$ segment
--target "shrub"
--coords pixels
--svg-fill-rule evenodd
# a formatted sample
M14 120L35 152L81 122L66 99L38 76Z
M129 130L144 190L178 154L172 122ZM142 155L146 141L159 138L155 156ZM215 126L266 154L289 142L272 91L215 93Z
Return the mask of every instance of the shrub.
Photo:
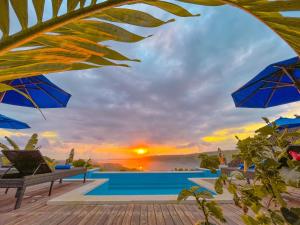
M198 158L201 159L200 166L202 168L206 168L211 170L211 172L216 173L216 171L219 167L220 166L220 162L218 156L214 155L208 156L210 155L204 154L200 154Z

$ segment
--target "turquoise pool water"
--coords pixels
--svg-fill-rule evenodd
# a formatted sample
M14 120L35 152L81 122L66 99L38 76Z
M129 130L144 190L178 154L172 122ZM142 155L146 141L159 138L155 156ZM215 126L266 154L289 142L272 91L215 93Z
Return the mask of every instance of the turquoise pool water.
M193 186L198 186L197 184L189 180L188 178L198 178L217 177L220 173L214 174L210 173L210 171L184 172L114 172L110 173L94 171L89 171L87 175L87 179L108 179L108 181L85 194L88 195L176 195L183 189L187 189ZM71 177L72 179L81 178L81 174L77 176ZM216 194L212 191L209 191L213 194ZM205 190L202 187L201 190Z

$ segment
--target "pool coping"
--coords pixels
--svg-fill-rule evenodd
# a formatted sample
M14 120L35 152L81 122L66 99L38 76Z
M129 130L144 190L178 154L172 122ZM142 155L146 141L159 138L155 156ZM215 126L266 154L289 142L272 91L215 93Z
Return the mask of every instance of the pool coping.
M108 181L108 179L88 179L92 181L78 188L54 198L50 199L47 203L49 205L54 205L77 204L89 204L93 205L98 204L119 204L126 203L124 204L133 203L177 203L177 195L113 195L103 195L99 196L93 195L84 195L88 192L92 190L98 186ZM223 194L214 195L214 198L212 199L220 203L233 203L232 196L225 188ZM210 190L214 190L214 184L213 184L204 180L208 178L205 178L187 178L191 181L205 188ZM189 202L195 200L192 198L188 198L187 201L182 202ZM71 179L67 181L72 182ZM215 178L209 178L210 179L217 179Z

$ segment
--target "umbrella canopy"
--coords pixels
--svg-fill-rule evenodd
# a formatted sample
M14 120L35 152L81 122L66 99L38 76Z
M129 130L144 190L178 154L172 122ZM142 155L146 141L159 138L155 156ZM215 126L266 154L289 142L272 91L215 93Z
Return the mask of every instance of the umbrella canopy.
M297 118L287 118L281 117L274 121L274 122L278 127L283 128L291 128L300 127L300 118L296 117Z
M270 65L242 87L233 93L232 96L235 103L236 107L257 108L265 108L293 102L300 100L300 61L299 57L295 57L290 59L276 63Z
M71 95L60 88L47 79L44 75L36 76L18 79L12 80L8 82L9 85L21 91L30 96L35 103L36 103L39 108L59 108L66 107ZM14 105L30 107L35 107L30 101L20 94L12 90L10 91L3 92L1 97L0 102Z
M13 129L25 129L30 128L26 123L16 120L12 119L1 114L0 115L0 128Z

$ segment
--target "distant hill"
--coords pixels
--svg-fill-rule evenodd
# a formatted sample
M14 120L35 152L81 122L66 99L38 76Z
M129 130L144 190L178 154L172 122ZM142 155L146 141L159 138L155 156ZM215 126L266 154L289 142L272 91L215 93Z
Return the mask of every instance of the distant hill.
M218 152L216 151L212 151L208 152L205 152L189 154L177 155L161 155L147 156L142 158L149 159L153 159L170 160L179 160L184 159L182 160L191 159L197 159L198 162L198 158L199 154L217 155L218 155ZM232 160L232 155L237 153L239 151L235 150L223 150L223 153L228 161Z
M174 170L175 168L194 169L200 166L200 159L197 158L200 153L192 153L194 154L174 155L161 155L147 156L138 158L126 159L122 159L100 160L93 160L96 164L103 166L105 171L118 170L133 170L133 168L140 170L149 170L153 171L162 170ZM232 154L237 153L237 150L226 150L228 151L223 151L228 163L232 158ZM201 152L210 155L218 155L217 151L212 152Z

